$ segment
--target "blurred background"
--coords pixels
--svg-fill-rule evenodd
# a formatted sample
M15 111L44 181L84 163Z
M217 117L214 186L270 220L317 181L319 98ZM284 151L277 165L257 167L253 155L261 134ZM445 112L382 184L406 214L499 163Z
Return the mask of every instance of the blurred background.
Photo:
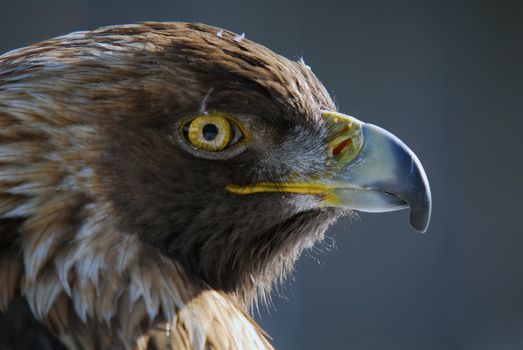
M408 211L383 214L362 214L358 220L338 222L330 231L326 244L303 256L291 281L274 298L272 308L262 310L255 316L270 335L278 349L356 349L361 350L408 349L523 349L523 341L523 139L523 1L360 1L264 0L252 1L106 0L0 0L0 52L73 31L93 29L99 26L148 20L205 22L241 33L291 59L302 57L333 95L341 111L381 126L397 135L417 153L425 168L432 186L434 207L431 225L427 234L418 234L408 225Z

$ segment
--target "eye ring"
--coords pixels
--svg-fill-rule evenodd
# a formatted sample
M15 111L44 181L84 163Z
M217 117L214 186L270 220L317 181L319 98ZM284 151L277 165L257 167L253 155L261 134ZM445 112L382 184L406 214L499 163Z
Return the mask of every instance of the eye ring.
M205 114L198 114L179 119L175 125L176 131L173 136L175 140L182 149L196 157L214 160L220 160L229 159L241 153L246 149L250 139L250 134L248 129L243 123L249 121L226 113L220 112L209 112Z

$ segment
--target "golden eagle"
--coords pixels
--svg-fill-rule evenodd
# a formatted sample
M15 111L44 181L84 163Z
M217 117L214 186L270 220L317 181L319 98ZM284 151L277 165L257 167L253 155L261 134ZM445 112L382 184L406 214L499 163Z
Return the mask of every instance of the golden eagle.
M356 210L378 212L410 207L412 226L423 232L429 223L431 200L427 179L419 160L401 141L387 131L338 112L328 92L303 62L293 62L233 32L201 24L153 22L107 27L92 31L77 32L9 52L0 57L0 347L15 349L271 349L269 341L248 315L249 305L267 297L271 287L285 278L302 251L322 239L326 230L335 220Z

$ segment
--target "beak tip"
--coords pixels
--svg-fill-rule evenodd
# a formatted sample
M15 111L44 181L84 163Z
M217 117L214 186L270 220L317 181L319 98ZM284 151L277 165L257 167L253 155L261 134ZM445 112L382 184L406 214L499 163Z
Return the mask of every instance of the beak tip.
M416 229L415 230L422 234L425 234L428 228L428 225L426 225L418 226L412 223L411 222L412 226Z
M414 229L421 233L425 233L427 230L430 222L431 214L431 201L430 196L426 201L423 207L416 210L411 210L410 217L410 222Z

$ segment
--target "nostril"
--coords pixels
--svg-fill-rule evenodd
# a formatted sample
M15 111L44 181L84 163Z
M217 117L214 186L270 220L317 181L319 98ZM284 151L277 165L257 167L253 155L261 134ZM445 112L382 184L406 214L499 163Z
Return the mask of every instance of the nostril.
M349 138L342 141L336 146L334 147L332 152L333 154L333 156L337 156L343 152L346 148L352 145L352 140L353 139Z

